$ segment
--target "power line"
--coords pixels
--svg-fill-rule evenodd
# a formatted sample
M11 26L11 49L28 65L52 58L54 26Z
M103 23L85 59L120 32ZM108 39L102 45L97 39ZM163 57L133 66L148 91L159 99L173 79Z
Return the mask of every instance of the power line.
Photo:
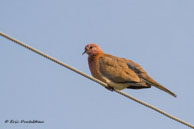
M47 55L40 51L31 47L26 44L19 41L5 34L0 32L0 35L5 38L14 42L19 45L24 47L42 56L54 62L71 70L87 78L100 84L105 87L109 86L105 83L99 80L84 73L60 61ZM194 126L188 123L173 116L157 108L146 103L141 101L138 99L134 98L134 97L129 95L125 93L115 89L114 91L121 95L133 100L136 102L156 111L157 112L163 114L163 115L168 117L176 121L189 127L194 129Z

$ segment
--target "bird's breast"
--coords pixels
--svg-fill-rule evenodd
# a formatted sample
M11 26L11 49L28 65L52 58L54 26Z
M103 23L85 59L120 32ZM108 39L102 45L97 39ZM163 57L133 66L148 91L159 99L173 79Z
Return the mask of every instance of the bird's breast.
M91 74L92 74L92 76L104 82L105 82L105 81L100 74L99 67L99 57L97 56L93 56L88 58L88 62Z

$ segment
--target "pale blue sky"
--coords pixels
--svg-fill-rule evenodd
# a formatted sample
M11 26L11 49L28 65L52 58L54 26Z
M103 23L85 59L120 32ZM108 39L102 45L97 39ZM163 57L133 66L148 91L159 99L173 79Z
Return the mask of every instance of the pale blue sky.
M152 77L160 83L177 94L178 98L174 98L167 94L155 88L139 90L124 90L125 92L134 96L190 123L194 124L194 104L193 100L194 96L194 86L193 82L194 72L194 0L163 0L159 1L153 0L69 0L33 0L29 1L25 0L2 0L0 6L0 31L10 35L52 56L90 75L87 62L87 56L82 56L85 45L91 42L98 44L105 52L121 57L129 58L141 64ZM0 126L4 129L51 129L55 128L62 129L137 129L162 129L166 128L173 129L186 129L189 128L176 122L158 113L119 95L108 91L98 84L87 79L48 60L5 39L0 36L0 53L1 65L0 69L1 73L0 82ZM5 124L4 120L44 120L45 124Z

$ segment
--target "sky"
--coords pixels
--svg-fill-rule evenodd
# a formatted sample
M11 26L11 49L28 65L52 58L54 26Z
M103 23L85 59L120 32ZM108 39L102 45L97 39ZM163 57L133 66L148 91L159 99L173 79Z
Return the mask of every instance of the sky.
M148 89L137 90L127 89L122 91L163 110L168 113L194 125L194 110L193 95L194 87L193 81L194 73L194 13L194 0L163 0L159 1L153 0L68 0L33 0L29 1L25 0L2 0L0 6L0 31L9 35L85 73L91 75L88 66L87 59L87 55L82 56L81 54L88 43L96 43L107 53L120 57L128 58L140 64L147 72L150 76L170 90L177 94L177 98L172 97L164 92L153 87ZM51 129L55 128L68 129L116 129L120 128L125 129L155 129L153 128L161 129L168 128L175 129L186 129L189 128L156 112L116 93L107 90L98 84L36 54L4 38L0 37L0 57L1 61L0 74L0 127L3 129ZM16 121L27 120L35 120L44 121L44 123L29 124L25 123L10 123L11 120ZM5 123L6 119L10 122Z

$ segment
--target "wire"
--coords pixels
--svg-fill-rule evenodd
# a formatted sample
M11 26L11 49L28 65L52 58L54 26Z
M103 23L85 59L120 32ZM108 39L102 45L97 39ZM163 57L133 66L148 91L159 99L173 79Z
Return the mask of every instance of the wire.
M5 38L14 42L19 45L24 47L42 56L54 62L71 70L87 78L100 84L105 87L109 86L105 83L99 80L84 73L60 61L47 55L42 52L27 45L26 44L19 41L1 32L0 31L0 35ZM147 107L154 110L159 113L163 114L163 115L168 117L176 121L189 127L194 129L194 126L188 123L173 116L159 109L137 99L132 96L129 95L125 93L115 89L114 91L121 95L133 100L134 101Z

